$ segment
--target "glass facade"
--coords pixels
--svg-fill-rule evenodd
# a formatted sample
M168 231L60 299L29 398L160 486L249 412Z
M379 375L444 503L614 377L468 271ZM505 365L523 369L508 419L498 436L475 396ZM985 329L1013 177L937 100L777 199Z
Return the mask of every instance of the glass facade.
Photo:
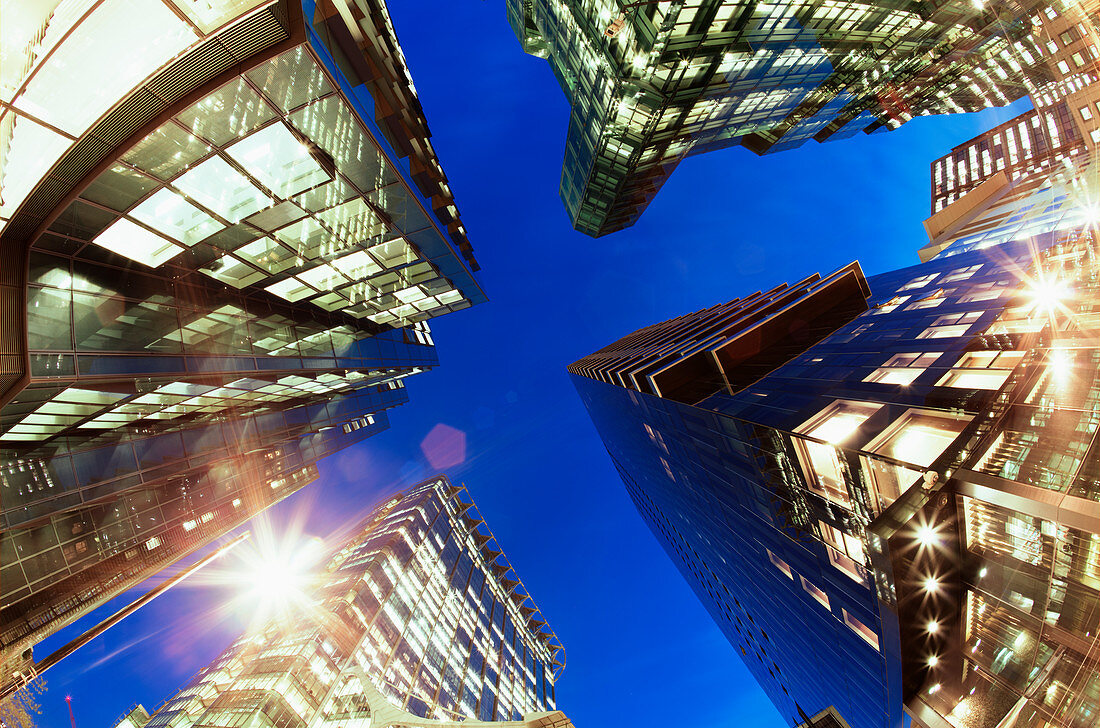
M1100 36L1097 31L1096 20L1100 5L1094 0L1083 2L1056 2L1036 10L1031 16L1032 33L1044 57L1045 73L1029 93L1035 108L956 147L950 153L932 163L932 212L936 213L1001 170L1011 180L1067 168L1072 169L1094 157L1100 141L1100 104L1096 69L1100 53Z
M23 655L35 642L315 479L317 460L388 427L387 410L408 401L403 378L438 365L428 319L486 300L472 273L478 269L383 3L359 1L345 18L330 4L240 1L209 7L169 0L64 0L5 11L0 180L0 407L0 543L3 555L0 658Z
M432 721L505 722L533 728L566 728L572 724L555 708L554 683L564 664L564 651L500 550L465 491L440 476L413 487L376 508L357 533L331 560L309 619L277 620L239 639L148 719L143 715L133 724L162 727L273 725L288 728L309 726L427 725Z
M1100 236L1089 210L1094 191L1084 165L1072 171L1028 177L1002 195L958 202L969 214L937 240L926 263L869 278L849 292L819 284L811 307L820 316L796 318L807 337L770 338L766 329L783 311L756 311L757 298L738 300L640 330L569 366L572 379L637 509L790 726L801 725L831 709L853 728L912 725L965 727L1094 725L1100 712L1098 665L1100 490L1097 486L1097 314ZM763 293L764 300L780 291L809 303L816 289L800 284ZM682 376L671 389L658 379L678 370ZM821 314L829 300L844 316Z
M915 5L879 2L756 3L733 0L705 0L620 3L609 0L508 0L508 18L525 51L548 60L571 106L560 194L576 229L596 237L631 226L684 157L741 144L758 154L796 148L812 138L821 141L897 127L915 116L972 111L1015 101L1046 81L1046 49L1031 32L1030 16L1046 7L1041 2L1005 3L940 2Z

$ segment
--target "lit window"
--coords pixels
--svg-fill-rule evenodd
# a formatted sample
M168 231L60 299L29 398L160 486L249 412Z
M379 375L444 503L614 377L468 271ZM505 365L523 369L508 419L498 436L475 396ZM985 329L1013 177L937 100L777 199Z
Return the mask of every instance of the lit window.
M844 480L844 472L836 447L846 441L866 419L879 409L882 405L844 401L837 401L794 431L826 442L812 442L795 436L794 444L810 489L847 508L851 506Z
M1088 106L1084 106L1079 109L1081 115L1084 120L1090 120L1093 118L1093 114L1091 110Z
M935 294L918 300L905 307L906 311L928 309L940 306L946 299L942 288Z
M900 291L915 289L925 287L935 279L940 274L936 273L921 276L913 279L905 285L898 289Z
M814 585L803 577L800 576L801 583L805 591L811 595L818 602L827 609L830 609L830 602L826 593Z
M918 335L917 339L938 338L957 338L966 335L972 324L981 318L982 312L972 312L946 315L938 317L933 324Z
M865 382L877 382L907 386L922 374L925 369L933 364L939 357L939 353L904 353L893 355L883 366L877 369L865 378Z
M910 296L894 296L893 298L875 307L875 314L889 313L898 308L901 304L909 300Z
M238 260L231 256L227 255L214 260L200 269L204 274L237 288L242 288L265 278L266 274L253 268L245 263Z
M92 242L99 246L135 261L154 268L159 266L185 249L125 218L120 218L96 237Z
M167 188L162 188L131 211L130 216L139 221L173 239L188 246L193 245L225 227L223 224L211 217L177 193Z
M280 245L268 237L264 237L247 244L234 251L234 256L258 266L269 273L278 273L294 265L297 257L288 249Z
M916 467L907 467L890 463L871 457L864 457L865 472L877 490L880 508L884 509L920 478L922 470L931 464L956 438L972 418L966 415L958 415L928 410L910 409L867 445L865 451L874 455L881 455Z
M946 374L937 382L937 386L971 389L996 390L1000 388L1013 369L1023 358L1023 352L1007 351L1009 352L985 351L965 353L955 367Z
M879 651L879 639L877 634L871 629L850 614L847 610L842 608L842 611L845 623L858 635L871 646L875 649Z
M827 548L830 563L855 581L866 584L863 565L865 558L862 540L840 530L823 521L819 521L819 525L823 539L831 548Z
M951 271L947 276L940 281L941 284L955 282L968 279L971 277L983 267L980 263L972 266Z
M787 563L775 555L770 549L766 549L771 563L789 578L793 580L794 577L791 569Z
M264 290L287 300L291 302L295 302L312 295L317 292L295 277L291 277L266 287Z
M40 62L22 94L16 97L15 104L32 115L75 136L80 136L103 114L150 75L196 40L195 32L163 3L135 3L124 0L107 0L99 5L71 33L66 33L66 21L73 16L80 16L91 3L62 4L55 2L41 5L62 6L46 17L42 25L43 43L53 44L58 37L64 39L51 47L52 54L31 46ZM5 26L5 66L9 64L8 47L15 39L9 37ZM20 55L12 54L11 66L18 68L23 64L14 61Z
M330 180L330 176L320 166L310 153L308 143L300 141L285 124L276 122L250 135L226 148L226 153L257 180L281 198L287 198Z
M246 177L242 175L219 156L215 155L201 163L177 179L174 185L191 198L231 223L236 223L254 213L272 206L275 201L266 195Z

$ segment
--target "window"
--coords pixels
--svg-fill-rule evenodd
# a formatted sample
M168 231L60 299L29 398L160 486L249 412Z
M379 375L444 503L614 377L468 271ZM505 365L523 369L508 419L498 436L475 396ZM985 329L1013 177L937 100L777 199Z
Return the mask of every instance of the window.
M957 269L952 271L944 278L939 282L942 284L969 279L971 277L983 267L980 263L969 267Z
M794 444L810 489L847 509L851 504L844 481L843 469L836 447L846 441L858 428L867 419L883 405L844 401L837 401L799 427L796 432L825 442L814 442L795 437Z
M1084 120L1090 120L1093 118L1093 114L1091 110L1088 106L1084 106L1079 109L1081 115Z
M879 639L877 634L871 629L850 614L847 610L842 608L843 617L846 624L858 635L866 642L875 649L879 651Z
M981 318L982 312L975 311L962 314L956 314L941 316L934 321L933 325L927 328L918 335L917 339L940 338L957 338L966 335L970 328L972 323Z
M901 304L909 300L910 296L895 296L887 301L882 303L875 307L875 314L889 313L898 308Z
M770 562L788 577L793 580L794 576L792 571L788 564L774 554L771 550L766 548Z
M866 583L865 573L862 565L865 559L863 544L861 539L846 533L823 521L819 521L819 527L824 541L831 547L827 549L830 563L856 582Z
M1005 294L1009 290L1007 286L993 282L987 283L976 285L969 289L967 293L959 297L959 303L975 303L995 299Z
M930 366L939 358L940 353L906 353L896 354L886 361L884 365L867 376L863 381L870 382L878 382L906 386L911 383L922 374L925 369Z
M908 290L925 287L935 279L940 274L936 273L925 275L913 279L905 285L898 289L900 291Z
M1015 367L1022 359L1025 353L1013 351L982 351L966 353L951 370L937 382L937 386L971 389L998 390Z
M865 473L876 489L880 508L884 509L920 478L922 470L931 464L956 438L972 418L966 415L958 415L929 410L910 409L867 445L865 450L871 456L865 456L863 462ZM880 455L915 467L891 463L874 457Z
M805 591L811 595L818 602L827 609L830 609L830 604L827 594L804 578L800 576L801 583Z

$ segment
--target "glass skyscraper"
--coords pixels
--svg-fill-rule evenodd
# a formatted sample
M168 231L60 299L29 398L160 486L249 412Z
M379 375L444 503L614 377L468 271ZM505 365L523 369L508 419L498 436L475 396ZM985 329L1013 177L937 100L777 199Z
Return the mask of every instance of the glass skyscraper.
M1077 166L1095 157L1100 140L1100 89L1097 85L1100 38L1097 33L1100 5L1096 0L1081 2L1057 3L1041 8L1031 16L1032 34L1038 41L1044 54L1045 72L1030 93L1034 108L957 146L948 154L932 162L932 212L936 213L982 183L1001 172L1010 180Z
M132 712L120 725L165 728L266 725L294 728L309 726L427 725L478 725L485 721L532 728L571 728L571 723L555 706L554 683L564 664L564 652L465 491L439 475L387 500L365 519L358 532L329 562L315 604L289 620L276 620L253 633L246 633L149 718L143 709Z
M914 3L833 1L760 3L719 0L619 2L615 0L508 0L508 18L525 52L547 59L571 106L560 193L575 228L596 237L632 226L684 157L738 145L760 154L796 148L812 138L821 141L894 128L919 115L973 111L1017 100L1048 81L1042 35L1032 33L1032 17L1048 5L1044 2L960 0ZM1085 43L1080 50L1095 65ZM1077 8L1076 1L1052 3Z
M402 379L438 364L427 320L486 300L472 273L478 269L383 2L366 0L341 13L328 3L252 0L212 4L164 0L61 0L5 5L0 150L0 474L2 494L0 660L26 661L32 644L315 479L318 459L387 427L387 410L408 400Z
M789 725L829 724L838 714L851 728L1046 726L1085 728L1100 719L1100 643L1100 442L1098 438L1100 257L1096 171L1082 165L973 190L934 217L919 265L865 278L857 263L639 330L569 366L572 379L637 509Z

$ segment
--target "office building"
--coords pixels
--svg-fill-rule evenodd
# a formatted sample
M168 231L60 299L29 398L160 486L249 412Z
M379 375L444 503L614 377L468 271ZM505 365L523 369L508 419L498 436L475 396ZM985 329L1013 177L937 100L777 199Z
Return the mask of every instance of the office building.
M830 725L838 717L851 728L1044 726L1087 728L1100 717L1097 629L1100 607L1100 453L1095 406L1100 390L1097 303L1100 298L1100 218L1087 166L1079 176L1036 175L1012 182L1001 171L926 222L930 237L918 265L866 278L857 263L641 329L569 366L570 375L638 511L789 725Z
M149 718L141 709L122 719L130 726L185 728L197 726L277 725L286 728L325 725L490 725L536 728L571 728L571 723L555 707L554 683L564 665L564 652L467 494L440 475L391 498L367 517L357 534L329 561L317 597L300 612L245 634Z
M387 427L387 410L408 400L402 379L438 364L427 319L486 300L473 276L476 263L382 1L364 0L349 7L288 0L244 0L213 5L172 0L76 0L5 5L0 190L0 481L2 492L0 659L25 662L34 643L313 480L318 459Z
M560 193L575 228L595 238L631 226L684 157L738 145L760 154L796 148L812 138L821 141L898 127L915 116L973 111L1018 100L1047 79L1045 52L1031 32L1030 16L1046 6L1042 2L954 1L916 4L833 2L755 4L720 0L701 2L577 2L573 0L508 1L508 18L525 52L547 59L571 107Z
M1090 0L1086 2L1056 3L1038 10L1031 18L1033 36L1044 54L1045 76L1030 93L1034 108L957 146L948 154L932 162L932 212L936 213L998 172L1003 172L1011 180L1041 173L1075 168L1095 155L1100 139L1100 90L1096 85L1100 76L1098 65L1100 39L1096 27L1100 3Z

